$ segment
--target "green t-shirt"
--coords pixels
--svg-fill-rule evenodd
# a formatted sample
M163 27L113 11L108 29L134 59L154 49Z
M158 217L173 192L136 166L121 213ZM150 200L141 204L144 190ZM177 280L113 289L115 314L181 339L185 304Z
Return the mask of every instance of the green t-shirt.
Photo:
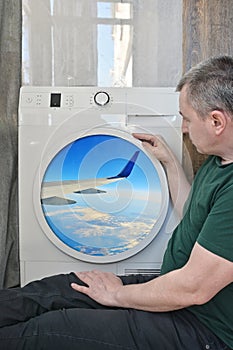
M233 262L233 163L226 165L221 165L220 158L211 155L205 162L199 170L194 180L189 197L185 206L183 219L175 230L169 242L164 257L161 273L164 274L172 270L180 268L186 264L196 241L206 249L228 260ZM233 283L231 283L217 294L217 295L204 305L197 305L187 308L204 324L211 330L230 347L233 348Z

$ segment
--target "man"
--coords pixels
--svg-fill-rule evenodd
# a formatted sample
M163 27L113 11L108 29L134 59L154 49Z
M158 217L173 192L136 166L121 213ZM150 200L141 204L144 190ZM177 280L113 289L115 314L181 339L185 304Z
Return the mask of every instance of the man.
M210 155L197 174L191 189L180 165L162 138L146 134L134 134L135 138L140 139L144 147L162 162L167 174L172 199L177 212L184 217L175 230L166 250L160 276L156 278L143 276L118 277L113 274L94 271L65 275L60 275L33 282L25 287L0 291L0 349L86 349L143 349L169 350L212 349L233 349L233 190L233 57L216 57L201 64L189 71L180 81L177 88L180 93L180 112L183 118L183 132L189 134L191 140L199 152Z

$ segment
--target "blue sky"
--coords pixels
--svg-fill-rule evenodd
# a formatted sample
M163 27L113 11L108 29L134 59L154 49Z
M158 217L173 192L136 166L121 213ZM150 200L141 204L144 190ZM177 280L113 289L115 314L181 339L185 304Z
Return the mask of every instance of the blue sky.
M109 135L92 135L76 140L61 150L51 162L46 172L44 181L51 181L84 179L100 177L108 177L117 175L122 169L135 152L136 150L140 151L136 164L129 178L130 181L139 189L148 188L148 184L152 183L154 190L160 189L160 183L157 172L151 161L143 151L133 144L128 141L118 137Z

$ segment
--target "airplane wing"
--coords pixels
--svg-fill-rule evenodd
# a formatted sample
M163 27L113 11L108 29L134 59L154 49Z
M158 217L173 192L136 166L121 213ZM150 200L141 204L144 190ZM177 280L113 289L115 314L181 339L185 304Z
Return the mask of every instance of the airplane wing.
M71 193L82 194L80 193L87 194L102 193L106 193L106 191L101 190L96 187L122 180L128 177L132 171L140 151L136 151L129 161L127 163L123 169L115 176L103 178L88 179L82 180L71 180L48 182L44 182L42 186L41 193L41 200L42 204L51 205L60 205L73 204L77 202L67 198L64 196Z

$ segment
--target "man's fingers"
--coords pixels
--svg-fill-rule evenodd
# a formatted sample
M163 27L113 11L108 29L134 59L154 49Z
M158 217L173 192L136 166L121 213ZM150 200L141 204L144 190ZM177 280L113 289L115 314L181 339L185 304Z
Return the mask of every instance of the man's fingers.
M84 294L88 294L88 291L89 287L81 286L75 283L71 283L71 287L75 290Z

